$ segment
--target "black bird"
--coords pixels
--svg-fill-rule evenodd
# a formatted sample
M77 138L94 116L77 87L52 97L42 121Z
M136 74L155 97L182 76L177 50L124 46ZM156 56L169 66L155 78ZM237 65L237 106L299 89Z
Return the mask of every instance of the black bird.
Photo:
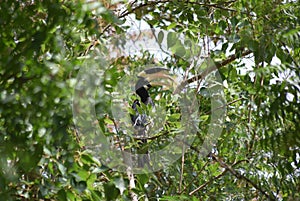
M137 108L141 106L141 102L146 105L150 105L154 107L153 101L149 94L148 89L152 87L152 85L160 85L160 86L164 85L169 82L161 82L162 78L163 79L171 81L174 81L171 76L167 73L169 70L165 68L157 67L153 68L150 68L143 71L138 75L138 80L135 86L135 92L140 98L140 102L137 98L132 104L132 108L135 112L135 114L130 114L131 120L134 127L137 131L138 138L142 139L141 140L141 144L144 145L147 143L147 136L146 134L148 121L149 119L145 113L140 114ZM140 154L144 154L142 158L138 162L138 167L143 167L146 163L149 168L149 157L147 148L139 150Z
M137 137L141 139L139 144L141 147L137 150L139 154L144 154L143 156L139 156L138 161L138 167L144 167L146 164L149 168L149 157L147 147L145 148L142 146L146 145L147 141L146 137L146 131L147 131L146 127L148 123L148 118L146 114L144 113L139 113L138 108L139 107L141 107L141 103L137 98L132 104L132 108L135 112L135 114L130 114L132 123L137 133ZM147 82L142 78L140 78L136 85L136 94L139 96L142 103L146 105L150 104L154 106L153 102L146 88L150 88L151 87L150 83L146 84ZM145 84L147 85L142 85Z
M146 105L152 104L150 105L153 106L154 106L154 104L149 94L148 89L152 87L149 81L143 77L140 77L135 86L135 90L136 94L140 97L142 103ZM136 128L140 127L139 130L147 129L145 128L147 124L147 116L144 114L139 114L138 110L137 108L141 106L141 105L138 99L137 99L133 102L132 107L135 111L135 115L131 114L131 119L133 124Z

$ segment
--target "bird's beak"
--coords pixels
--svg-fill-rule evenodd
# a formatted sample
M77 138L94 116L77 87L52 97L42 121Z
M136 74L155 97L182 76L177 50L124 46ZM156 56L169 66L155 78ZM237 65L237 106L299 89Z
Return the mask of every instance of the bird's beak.
M164 90L174 89L176 88L178 84L174 76L170 74L169 69L161 68L156 68L159 70L152 70L155 68L150 68L152 69L145 70L138 74L139 77L142 77L148 81L151 86L162 86Z

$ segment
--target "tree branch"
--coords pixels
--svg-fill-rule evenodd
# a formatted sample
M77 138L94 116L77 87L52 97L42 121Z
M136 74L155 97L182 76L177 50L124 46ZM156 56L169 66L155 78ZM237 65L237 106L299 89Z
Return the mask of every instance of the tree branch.
M225 169L223 172L216 176L212 178L208 181L201 185L197 188L189 193L189 195L192 195L204 188L211 183L216 180L220 178L226 174L228 170Z
M149 1L143 4L140 4L131 9L126 12L124 11L120 16L119 14L119 18L122 18L126 16L135 12L135 11L144 7L150 6L151 7L158 4L159 3L171 3L174 1L168 0L160 0L156 1ZM232 0L230 1L219 3L214 3L210 4L204 3L195 2L187 1L180 1L180 2L192 4L208 7L212 7L220 9L227 10L233 12L237 12L236 10L227 8L225 7L220 6L223 5L227 5L236 2L236 0ZM131 6L133 5L132 3Z
M135 11L144 7L151 6L151 7L159 3L164 3L173 2L169 0L159 0L157 1L150 1L144 4L140 4L129 10L128 9L126 13L125 10L122 14L117 17L122 18L126 16L135 12Z
M183 142L181 161L181 166L180 175L179 188L179 192L180 192L182 188L183 176L184 170L185 156L185 145Z
M253 51L247 50L240 54L236 53L236 54L231 55L226 59L221 62L218 62L211 65L204 70L205 71L201 73L180 83L176 89L175 88L174 94L176 94L180 92L185 86L196 81L203 79L210 73L223 67L237 59L237 58L244 57L252 53L252 52Z
M261 193L269 199L267 200L275 201L275 199L273 195L271 194L269 194L255 183L248 178L244 176L238 172L229 165L227 164L220 158L214 154L212 154L212 158L219 163L221 167L225 168L226 169L224 170L229 172L238 179L240 179L244 180L251 185Z
M228 8L221 6L221 4L225 5L225 4L227 5L233 3L237 2L235 1L237 0L233 0L231 1L224 2L218 3L213 3L209 4L205 3L195 2L188 1L187 3L194 4L194 5L198 5L206 7L212 7L220 9L225 10L232 12L237 12L236 10Z
M227 164L221 159L214 154L211 154L212 158L219 163L221 167L225 168L225 170L223 172L216 176L212 178L208 181L198 187L189 193L189 195L192 195L204 188L211 183L217 179L221 178L223 176L228 172L229 172L238 179L242 179L244 180L251 185L265 196L269 199L267 200L275 201L275 199L273 195L271 193L270 195L256 184L252 181L246 177L242 175L235 170L234 171L233 167L241 162L243 162L247 160L243 160L236 162L231 166Z

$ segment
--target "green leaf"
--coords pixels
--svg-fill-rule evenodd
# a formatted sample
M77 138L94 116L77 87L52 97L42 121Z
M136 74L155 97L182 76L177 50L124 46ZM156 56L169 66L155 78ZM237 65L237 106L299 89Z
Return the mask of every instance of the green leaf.
M231 23L231 24L234 28L238 23L239 21L235 16L230 19Z
M57 199L60 201L67 201L67 195L64 189L61 189L57 194Z
M163 40L164 36L164 32L162 31L161 30L158 34L158 43L161 44Z
M227 41L226 44L225 42L222 46L222 50L221 48L222 52L226 52L227 49L229 44L228 43Z
M91 155L87 153L83 153L81 156L81 161L85 164L90 165L95 163L96 162L93 157L92 155L91 157Z
M86 170L82 169L80 170L75 174L81 179L77 181L85 181L89 178L90 174L90 172Z
M105 197L107 201L116 200L120 194L119 190L115 187L114 183L110 182L106 183L102 186L104 186Z
M120 191L121 196L126 189L125 183L122 177L116 177L118 178L114 178L114 183L116 187L117 187Z
M57 165L59 170L63 176L66 176L66 172L67 170L65 166L58 162L56 162Z
M104 121L106 124L113 125L114 124L113 120L109 118L105 118Z
M173 47L176 43L178 39L176 33L172 32L169 32L167 36L167 44L168 48L169 48Z
M215 33L219 35L220 34L222 33L222 30L220 26L216 26L215 31Z
M168 116L168 120L171 121L178 121L180 119L181 115L180 113L176 113L174 114L170 114L172 115Z
M233 67L230 71L229 77L230 75L229 79L234 80L237 78L237 70L234 68Z
M102 200L103 198L102 197L102 193L101 192L96 190L92 190L91 193L93 200L97 201L98 200Z
M250 39L251 40L246 40L245 42L249 49L254 52L259 50L259 45L258 41Z
M77 196L76 195L75 196L73 192L69 191L67 191L67 195L66 196L68 201L75 201Z
M218 26L219 28L220 26L221 30L225 30L227 28L227 24L224 20L220 20L222 21L219 21Z
M201 115L200 117L200 121L207 121L209 119L209 115Z
M79 193L83 193L86 189L87 188L87 184L86 181L81 181L77 183L76 182L75 188Z
M108 170L108 168L104 166L99 167L101 168L98 167L94 168L92 172L92 173L97 174L104 172Z
M143 10L141 9L137 9L135 13L136 17L137 20L141 20L143 16Z
M172 22L167 28L167 30L170 30L176 27L177 23L176 22Z
M186 53L185 47L183 46L179 40L176 42L176 46L175 44L171 49L173 53L177 56L182 57L184 57Z

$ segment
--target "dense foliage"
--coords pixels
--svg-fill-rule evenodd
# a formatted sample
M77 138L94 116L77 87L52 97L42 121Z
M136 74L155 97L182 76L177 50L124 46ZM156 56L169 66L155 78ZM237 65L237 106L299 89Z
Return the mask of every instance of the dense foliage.
M89 2L52 0L43 1L3 0L0 5L0 135L0 200L132 200L132 191L142 200L300 200L300 117L299 113L300 99L300 67L300 5L298 1L224 0L184 0L93 1ZM72 107L72 98L77 75L86 57L92 55L99 41L103 42L131 29L133 25L127 22L134 18L134 24L142 21L147 23L150 27L182 33L203 46L204 56L212 58L223 79L227 111L222 134L212 152L206 157L198 157L203 138L207 132L210 116L210 98L205 89L196 91L200 103L199 132L196 139L183 157L169 167L154 173L135 175L135 189L130 189L129 179L126 174L107 168L80 142L73 120ZM116 86L118 81L124 74L126 66L136 67L142 64L157 62L150 53L145 52L142 57L122 57L112 61L108 70L104 72L105 86ZM178 114L170 108L170 124L162 138L148 143L169 143L179 127ZM184 72L188 70L188 64L176 55L172 55L166 66ZM99 116L98 123L102 130L113 135L112 129L106 128L115 121L106 116ZM159 102L173 101L171 93L165 91L160 97ZM97 106L100 111L110 107L112 100L106 100ZM193 77L197 72L190 69L189 76ZM112 92L110 87L106 87L107 93ZM153 89L152 94L162 93Z

